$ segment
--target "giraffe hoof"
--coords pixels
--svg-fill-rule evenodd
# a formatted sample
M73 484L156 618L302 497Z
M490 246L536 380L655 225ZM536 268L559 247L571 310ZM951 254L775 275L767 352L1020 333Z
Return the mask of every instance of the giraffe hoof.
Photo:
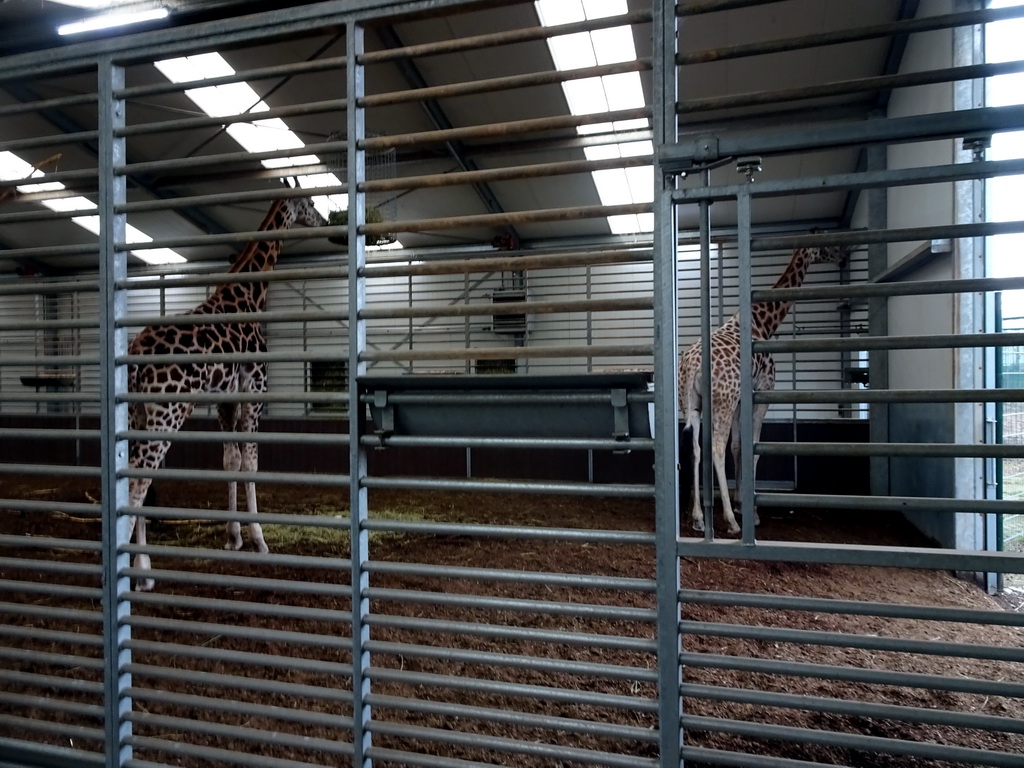
M729 534L734 535L740 534L741 530L740 526L733 524L727 529Z
M135 585L135 591L146 592L152 591L155 585L155 580L148 578L144 579L139 579Z
M705 532L705 526L703 518L693 518L692 528L696 531L701 532Z
M236 540L228 540L224 545L224 549L230 551L238 551L242 549L243 544L240 538Z

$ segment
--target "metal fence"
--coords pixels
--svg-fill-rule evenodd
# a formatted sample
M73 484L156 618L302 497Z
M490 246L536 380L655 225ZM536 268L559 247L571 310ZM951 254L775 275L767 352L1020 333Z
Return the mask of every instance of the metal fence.
M745 514L740 539L690 536L680 517L678 406L680 220L694 214L703 339L712 331L711 235L736 245L736 305L742 320L741 464L772 454L904 463L899 480L934 479L927 461L939 460L947 478L994 459L1020 459L1019 446L897 436L901 406L937 404L951 412L1022 396L947 380L916 388L889 386L880 354L938 349L945 358L1007 342L983 333L891 333L877 324L886 303L1002 290L1021 283L962 274L905 282L879 266L885 244L952 238L963 248L993 228L978 223L887 224L873 198L865 225L830 233L760 230L751 209L759 199L964 184L1020 170L1020 163L975 161L879 168L870 152L861 172L800 174L739 183L723 157L810 157L838 147L924 145L1024 123L1021 110L964 109L890 119L854 120L729 131L710 120L679 134L680 116L700 111L675 92L711 50L676 51L681 25L704 13L745 13L772 3L657 3L624 16L539 28L531 4L327 2L206 25L185 37L177 29L2 62L0 82L36 95L0 107L0 150L63 151L67 164L47 176L96 201L101 236L12 247L7 257L65 259L69 273L40 282L0 283L0 299L76 297L75 313L27 311L0 321L0 333L18 340L78 329L80 347L44 346L0 356L3 406L44 413L57 406L99 417L70 429L53 421L6 429L4 439L43 442L49 455L1 465L0 763L153 768L157 766L609 766L889 764L893 761L1023 766L1021 614L1000 611L947 572L1024 572L1020 554L940 548L890 521L900 511L932 524L1022 512L1021 502L883 488L875 495L767 493L740 482L743 508L761 507L767 535ZM534 62L546 38L627 21L655 50L629 66L651 73L652 105L613 118L650 120L656 178L688 179L656 190L653 204L594 205L563 193L565 174L610 166L578 158L580 128L609 116L525 116L502 92L545 87L581 74L512 71L426 88L396 79L394 62L430 64L434 56L475 55L484 64ZM255 167L222 128L280 118L304 127L307 146L263 153L262 160L342 152L347 160L330 191L349 195L347 223L274 232L298 260L275 271L129 270L131 251L236 252L269 236L255 223L279 202L327 193L283 184L296 167ZM309 417L309 430L252 434L260 449L329 454L331 472L280 471L227 454L222 470L145 466L136 447L167 435L128 419L132 405L187 403L209 411L240 401ZM227 118L196 115L185 93L209 82L155 79L151 62L224 49L238 65L217 84L283 78L264 111ZM758 403L835 413L867 407L874 431L888 413L895 429L862 444L753 442L750 414ZM269 392L141 391L128 378L132 366L204 365L269 363ZM833 243L867 254L853 277L774 291L753 280L755 259ZM476 236L481 225L553 227L531 252L451 246L390 255L368 251L367 236L412 232ZM986 15L960 13L714 50L716 56L754 59L804 47L931 30L972 30ZM364 196L391 184L366 178L366 151L416 150L393 184L430 198L429 215L370 222ZM752 302L791 301L856 309L807 333L754 342L748 325ZM267 330L268 346L227 352L128 347L143 327L218 339L257 320ZM535 208L466 214L465 194L477 184L538 177L559 193ZM221 510L223 486L257 482L269 553L221 546L207 524L252 524L254 508ZM647 242L556 243L566 221L651 213L656 227ZM397 104L425 105L436 120L437 100L457 99L464 125L410 123L407 133L368 131ZM272 288L259 311L181 314L222 285ZM501 451L487 480L438 475L429 456L430 452ZM751 352L794 355L790 387L752 394ZM490 167L452 171L435 153L463 142L504 145L518 141ZM3 215L5 228L43 222L32 238L58 237L77 212L20 208ZM545 455L579 450L599 469L588 483L545 478ZM128 242L126 222L183 210L188 223L145 244ZM132 487L151 478L165 498L146 507L153 539L132 538ZM188 423L175 433L171 455L224 439ZM404 476L381 471L382 456L425 450L422 466ZM347 435L324 430L313 409L341 405L351 417ZM15 381L55 370L76 372L74 387L31 387ZM869 360L871 388L843 386L842 367ZM55 134L45 115L85 105L76 127ZM980 77L950 66L927 74L936 83ZM654 480L639 481L618 463L639 455ZM93 445L96 461L66 458L69 440ZM707 215L712 204L736 213L724 234ZM501 371L512 359L517 375L468 376L488 360ZM406 45L386 32L404 24L424 37ZM66 196L52 189L30 191L21 204ZM568 298L564 282L582 273L585 293ZM845 80L814 91L814 97L846 94ZM851 317L872 324L865 335L850 330ZM585 73L598 78L619 70L602 64ZM307 160L309 174L339 166Z

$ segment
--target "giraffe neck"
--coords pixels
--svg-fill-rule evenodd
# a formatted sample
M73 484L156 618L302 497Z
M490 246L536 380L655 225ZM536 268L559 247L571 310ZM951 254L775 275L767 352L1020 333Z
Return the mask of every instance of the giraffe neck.
M267 282L240 282L219 285L210 300L219 306L246 311L262 311L266 306ZM247 273L269 271L276 267L282 244L280 240L261 240L249 242L234 260L229 270L232 273ZM283 200L277 200L270 209L258 229L260 231L283 230L292 224L287 203Z
M772 337L785 318L792 306L792 302L757 302L752 305L752 335L759 339L766 340ZM806 276L809 263L806 252L799 248L793 255L786 269L776 282L772 288L782 288L799 287L803 282Z

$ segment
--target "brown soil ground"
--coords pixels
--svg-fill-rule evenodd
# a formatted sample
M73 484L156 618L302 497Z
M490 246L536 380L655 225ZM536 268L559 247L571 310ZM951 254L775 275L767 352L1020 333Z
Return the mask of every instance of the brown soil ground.
M656 757L653 595L645 590L612 590L550 579L471 578L461 571L420 575L387 565L402 563L598 577L654 578L653 549L648 544L478 536L466 531L374 534L370 542L372 696L376 766L403 765L390 750L419 752L491 765L563 767L637 762ZM160 576L155 591L138 597L132 609L135 757L173 766L251 765L270 757L317 765L351 765L344 748L351 741L348 663L350 640L347 551L332 535L277 539L266 525L273 551L322 557L311 566L250 560L154 557L154 568L184 573ZM918 750L945 744L1004 753L1001 762L1024 754L1024 699L960 691L951 685L881 685L855 679L861 670L894 670L957 680L1021 681L1021 663L869 649L858 641L831 645L825 635L759 639L723 636L705 625L687 624L683 652L697 654L682 676L693 687L684 698L688 746L867 768L887 766L944 768L972 763L936 761ZM76 681L100 681L99 670L22 652L98 656L90 640L99 627L78 611L98 612L99 604L89 596L47 594L31 585L99 586L97 578L74 564L98 562L91 552L31 548L32 536L96 541L99 523L59 513L60 503L96 498L88 480L0 477L0 497L53 501L53 513L0 511L0 535L26 537L1 540L0 669L17 674L0 677L0 736L100 750L82 727L97 727L95 715L55 708L34 696L99 705L99 696ZM683 620L884 638L949 642L1006 649L1024 649L1024 629L998 624L1019 614L1021 606L998 601L949 573L896 568L685 560L681 576L683 588L990 610L994 624L967 624L793 610L684 604ZM405 520L645 532L653 529L653 507L644 500L371 491L371 508ZM806 511L774 515L763 509L759 537L782 540L925 546L903 522L882 516ZM261 487L261 512L340 515L348 508L345 489L269 486ZM150 525L150 543L220 548L220 525L159 522ZM839 666L851 674L746 671L709 665L725 656ZM221 486L160 487L160 506L219 509ZM839 705L854 699L915 708L921 720L843 713ZM840 747L817 744L803 736L826 730L901 741ZM935 722L936 711L1000 717L991 730ZM621 763L592 761L547 752L547 744L623 755ZM718 700L726 688L777 694L770 702ZM44 691L35 674L63 679L65 691ZM15 558L37 558L69 568L57 573ZM67 723L69 736L49 733L39 722ZM802 698L820 697L837 705L831 713ZM580 704L565 693L608 694ZM213 760L204 760L189 744L215 749ZM524 666L522 656L549 660L543 668ZM491 631L490 626L516 626L515 637ZM722 721L762 725L747 732ZM579 610L562 612L557 603L573 603ZM266 681L292 685L283 692ZM420 705L445 701L449 709Z

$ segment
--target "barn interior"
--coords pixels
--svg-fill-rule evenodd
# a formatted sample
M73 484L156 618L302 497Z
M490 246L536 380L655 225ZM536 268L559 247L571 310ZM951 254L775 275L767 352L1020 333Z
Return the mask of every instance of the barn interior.
M1017 92L1024 63L989 46L1024 25L1024 6L979 0L326 0L283 4L258 0L10 0L0 3L0 275L0 692L0 764L5 766L646 765L1017 765L1024 750L1023 615L1013 609L1024 570L1024 513L1014 487L1024 456L1016 431L1014 290L1024 282L1008 264L1024 226L1008 203L1024 163L1007 138L1024 125ZM688 350L736 344L705 368ZM712 406L720 387L735 394L735 417ZM109 13L123 24L74 30ZM709 458L728 453L725 483Z

